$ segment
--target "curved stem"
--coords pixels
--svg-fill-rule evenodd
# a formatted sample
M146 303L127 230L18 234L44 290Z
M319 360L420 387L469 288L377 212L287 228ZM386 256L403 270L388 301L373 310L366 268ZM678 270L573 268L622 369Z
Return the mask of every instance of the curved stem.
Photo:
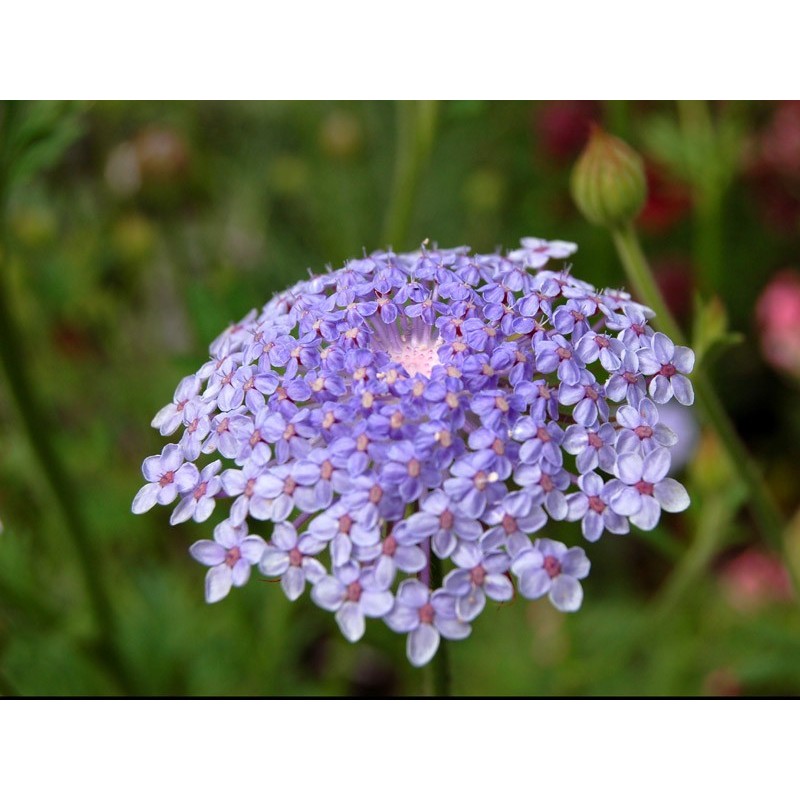
M732 463L747 486L750 506L758 524L769 543L781 552L785 552L785 543L783 535L784 520L756 464L745 447L713 386L705 374L701 372L692 376L697 404L706 422L714 431ZM686 342L686 338L668 308L657 285L632 225L628 225L612 231L613 240L632 288L643 302L656 313L657 326L672 339L678 342ZM800 588L800 577L792 567L791 560L787 558L786 562L791 571L796 590Z

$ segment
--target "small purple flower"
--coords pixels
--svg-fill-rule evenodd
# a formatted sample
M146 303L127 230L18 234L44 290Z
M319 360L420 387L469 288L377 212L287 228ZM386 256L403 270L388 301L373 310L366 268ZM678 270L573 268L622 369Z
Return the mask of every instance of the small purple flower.
M162 435L170 435L176 431L183 421L183 411L187 403L198 396L201 386L201 380L196 374L185 378L180 382L174 394L173 402L161 409L152 420L152 427L157 428Z
M654 403L649 398L645 398L639 403L638 411L630 406L624 406L617 409L616 420L621 427L618 439L618 449L619 453L640 451L647 453L655 447L673 447L677 442L677 436L667 427L659 422L659 413Z
M675 346L667 336L659 332L654 334L651 347L642 348L638 352L639 366L644 375L654 375L649 385L649 394L658 403L667 403L673 396L683 405L691 405L695 399L691 381L684 376L694 368L694 353L687 347Z
M466 638L471 632L470 626L465 622L457 619L455 607L456 601L453 596L441 589L431 593L430 589L419 581L414 579L408 579L400 585L394 605L390 613L385 616L384 620L390 629L399 633L408 633L407 644L407 656L412 665L419 667L428 663L433 657L438 649L441 637L457 640Z
M394 599L386 583L382 582L372 570L363 571L353 562L349 562L335 570L334 575L321 578L312 588L312 600L322 608L335 612L336 620L344 636L351 642L358 641L365 633L365 617L381 618L385 616L392 608Z
M591 472L579 476L578 485L581 491L568 497L568 511L566 519L570 521L580 520L584 537L591 542L598 541L604 529L617 534L629 533L628 520L614 512L610 505L616 490L612 484L604 484L602 478L595 473Z
M617 460L618 490L611 500L611 509L621 516L629 517L631 522L642 530L652 530L658 523L661 511L678 512L685 510L689 506L690 500L684 487L674 479L666 477L670 466L669 450L659 447L652 450L643 457L635 453L623 454Z
M185 490L181 490L182 498L171 515L170 524L175 525L192 518L197 522L202 522L209 518L214 509L215 503L215 496L221 488L221 482L217 474L221 467L221 462L217 460L207 466L198 474L195 467L193 484ZM187 472L187 484L189 475Z
M258 535L247 535L247 525L233 526L227 520L214 527L214 541L202 540L195 543L190 547L190 553L200 563L211 568L206 575L205 590L205 598L207 603L215 603L227 596L232 586L241 587L249 580L251 566L258 563L266 546L264 540Z
M616 453L614 446L617 439L617 433L611 423L604 423L596 429L585 428L581 425L572 425L567 429L563 442L563 447L566 452L576 456L576 466L580 475L589 472L599 467L610 474L613 470L616 460Z
M480 522L462 511L460 505L439 489L419 501L421 510L401 522L395 529L395 535L398 541L404 544L415 544L430 539L434 554L441 558L448 558L456 548L460 541L477 541L483 531Z
M586 540L656 524L662 509L679 510L689 503L684 488L665 475L677 437L660 421L656 405L673 396L690 403L692 355L651 328L652 312L620 291L600 290L574 277L569 266L542 269L549 260L570 257L575 245L528 238L512 253L472 254L468 248L442 249L425 245L416 253L375 252L303 279L229 327L210 346L208 359L180 385L152 423L177 441L142 464L146 482L133 500L134 513L173 503L171 522L204 521L218 508L229 514L211 542L197 543L191 552L211 568L206 597L215 601L244 580L252 564L280 582L288 599L296 599L310 583L312 602L333 612L346 639L360 640L369 617L384 617L390 628L407 635L407 654L415 666L431 660L442 636L458 640L470 634L470 624L490 602L505 603L514 592L510 570L526 598L548 594L558 609L577 610L589 564L581 549L531 537L554 521L580 522ZM271 523L271 542L245 535L250 520Z
M156 504L167 505L173 502L179 493L184 494L196 485L198 472L194 464L183 464L183 452L177 444L168 444L163 448L160 456L151 456L145 459L142 466L142 472L148 483L139 490L132 503L132 511L136 514L144 513L149 510Z
M496 458L491 452L480 451L455 462L451 468L451 472L455 477L444 481L444 491L453 499L459 502L461 510L470 517L477 518L481 516L488 504L501 498L507 490L503 482L508 476L507 472L495 470Z
M449 573L445 578L443 584L445 591L456 597L456 612L459 619L468 622L473 621L484 609L487 596L498 602L508 602L513 597L513 586L506 574L510 565L509 555L500 552L484 553L478 545L460 547L453 556L453 560L459 568Z
M304 534L299 537L295 528L291 523L281 522L275 525L270 543L264 546L260 558L260 571L267 576L280 576L283 590L289 600L294 601L302 594L306 583L315 584L327 574L321 563L313 557L324 549L325 544L309 534Z
M553 605L560 611L573 612L579 610L583 597L583 591L579 580L586 577L590 570L590 564L582 548L576 547L568 548L562 543L548 539L538 539L532 547L518 554L511 565L511 570L518 578L518 589L525 598L536 599L547 594Z
M638 356L634 351L625 350L619 370L611 376L606 384L606 395L608 399L617 402L625 400L633 407L638 407L639 402L645 397L646 383L640 368Z

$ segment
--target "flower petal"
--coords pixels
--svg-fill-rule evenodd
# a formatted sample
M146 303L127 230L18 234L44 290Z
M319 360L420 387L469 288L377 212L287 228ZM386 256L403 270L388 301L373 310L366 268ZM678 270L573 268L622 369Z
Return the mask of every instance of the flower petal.
M365 618L358 603L347 601L339 609L335 615L336 620L343 634L348 641L352 642L356 642L364 635L365 629Z
M205 598L207 603L213 603L217 602L225 597L229 594L232 584L232 578L231 569L225 564L221 564L209 570L206 576L205 585Z
M407 640L407 656L410 662L413 666L420 667L428 663L434 656L438 648L440 640L440 634L433 625L427 624L421 624L418 628L410 633Z
M658 483L654 488L654 496L663 510L674 513L684 511L690 504L690 498L685 488L677 481L671 478L667 478Z
M565 612L573 612L579 610L583 597L583 590L578 580L569 575L561 574L555 578L550 592L549 597L553 605L559 610Z

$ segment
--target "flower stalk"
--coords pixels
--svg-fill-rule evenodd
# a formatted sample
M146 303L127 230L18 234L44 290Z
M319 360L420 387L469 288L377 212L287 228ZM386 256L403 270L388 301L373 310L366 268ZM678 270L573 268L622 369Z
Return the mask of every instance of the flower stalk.
M26 363L23 332L9 298L7 282L10 260L10 240L7 227L7 212L10 189L9 173L12 154L9 141L15 106L5 106L0 128L0 360L10 394L45 482L62 518L66 535L71 539L97 630L98 639L90 648L123 692L132 693L133 685L115 636L115 622L110 598L102 577L101 562L97 555L70 476L52 440L46 432L52 427L35 391Z
M759 469L745 447L712 384L703 372L697 372L693 377L697 403L705 420L718 436L732 464L736 465L747 487L752 511L762 531L772 546L783 550L783 522L781 514L764 481ZM655 311L659 326L672 340L684 342L686 338L666 305L640 244L631 222L611 230L614 244L632 288L643 302Z

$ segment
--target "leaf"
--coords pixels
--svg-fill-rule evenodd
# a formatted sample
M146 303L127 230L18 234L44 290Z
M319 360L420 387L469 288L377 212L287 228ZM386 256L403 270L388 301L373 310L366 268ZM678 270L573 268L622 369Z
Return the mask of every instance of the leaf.
M741 333L728 330L728 317L726 308L719 296L715 296L705 303L697 296L695 300L695 319L692 344L696 355L697 364L703 363L707 364L711 359L715 358L727 349L742 342L744 338Z
M5 123L3 155L3 168L8 186L12 187L57 164L71 145L83 134L84 126L81 104L75 103L40 101L15 105L6 108Z

